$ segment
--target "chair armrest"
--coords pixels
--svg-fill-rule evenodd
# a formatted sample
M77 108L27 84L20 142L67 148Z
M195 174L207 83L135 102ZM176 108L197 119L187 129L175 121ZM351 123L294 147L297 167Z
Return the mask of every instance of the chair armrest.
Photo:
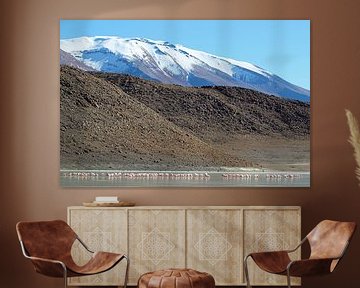
M92 253L96 253L94 251L90 250L90 248L80 239L78 235L76 235L76 238L88 252Z
M301 241L295 248L291 249L280 250L276 251L272 251L258 252L259 253L284 253L282 252L290 253L294 252L302 246L307 240L307 238L306 237L301 240ZM250 254L252 254L251 252Z
M301 240L301 241L295 248L286 250L273 251L257 252L253 252L248 254L245 258L245 259L252 255L257 253L266 254L270 255L275 253L276 254L282 254L286 253L286 254L294 252L298 249L306 242L307 238L306 237Z
M25 257L33 261L47 262L55 264L60 264L62 266L66 267L64 263L62 261L51 259L43 258L39 257L27 256Z
M287 270L290 276L295 276L299 277L306 276L319 275L324 274L328 274L332 272L332 264L335 260L336 264L339 258L319 258L317 259L307 259L291 261L287 266Z
M66 265L61 261L57 260L43 258L30 256L26 256L26 258L30 259L34 266L36 272L37 272L44 275L54 277L66 277L67 271Z
M278 251L273 251L255 252L249 253L246 257L246 258L249 257L255 258L262 257L276 257L288 255L288 251L286 250L280 250Z
M307 241L307 237L303 238L299 244L294 248L289 250L284 250L289 253L295 252L298 248L299 248Z

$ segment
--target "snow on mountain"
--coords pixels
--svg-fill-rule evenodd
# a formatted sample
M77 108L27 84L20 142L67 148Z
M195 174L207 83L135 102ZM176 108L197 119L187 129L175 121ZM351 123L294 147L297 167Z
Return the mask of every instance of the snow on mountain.
M86 65L96 70L106 72L125 73L146 79L156 80L160 82L188 86L237 86L257 90L265 93L308 102L310 101L310 91L292 84L270 72L250 63L217 56L201 51L188 48L178 44L174 45L168 42L151 40L142 38L121 38L113 36L97 36L95 37L84 37L60 40L60 48Z

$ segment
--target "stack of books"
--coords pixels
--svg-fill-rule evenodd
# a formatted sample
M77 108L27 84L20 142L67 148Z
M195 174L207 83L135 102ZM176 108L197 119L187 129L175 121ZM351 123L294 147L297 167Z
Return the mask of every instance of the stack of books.
M93 203L101 204L114 203L119 203L118 197L116 196L100 196L95 198L95 202L94 200Z

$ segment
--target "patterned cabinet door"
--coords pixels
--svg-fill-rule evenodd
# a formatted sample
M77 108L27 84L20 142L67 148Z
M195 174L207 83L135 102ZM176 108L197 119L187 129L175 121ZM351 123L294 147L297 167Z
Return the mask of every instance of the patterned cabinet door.
M242 210L225 210L219 209L213 210L206 209L202 210L187 210L187 267L200 271L207 272L213 275L215 279L216 285L238 285L242 283L242 262L243 257L242 248L242 242L243 236L242 227Z
M300 220L300 209L265 209L251 210L244 210L244 245L244 254L247 255L248 253L266 251L283 250L295 248L301 242ZM286 285L286 276L281 276L267 273L259 269L252 259L248 259L250 283L253 285ZM296 252L291 254L291 258L296 259L300 259L301 253L300 249ZM300 282L299 278L292 278L292 284L296 285L300 285Z
M94 251L102 251L120 253L127 253L127 214L125 209L107 209L102 208L98 209L69 209L68 218L69 224L89 248ZM116 266L107 272L91 276L69 278L69 285L94 285L98 286L109 285L114 285L119 286L123 284L125 272L126 261L122 261ZM89 253L76 241L71 252L76 263L85 264L89 258Z
M129 280L130 284L136 285L138 279L141 274L151 271L168 268L185 268L185 210L149 209L129 210L129 254L131 261Z

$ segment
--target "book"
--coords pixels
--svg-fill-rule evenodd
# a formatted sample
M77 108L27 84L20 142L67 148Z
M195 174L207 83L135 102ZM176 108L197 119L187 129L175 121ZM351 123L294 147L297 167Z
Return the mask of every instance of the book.
M118 197L116 196L98 196L100 197L96 197L94 202L97 203L101 202L102 203L106 202L107 203L119 203Z
M98 204L115 204L113 203L117 204L115 203L121 203L118 201L93 201L93 203Z

